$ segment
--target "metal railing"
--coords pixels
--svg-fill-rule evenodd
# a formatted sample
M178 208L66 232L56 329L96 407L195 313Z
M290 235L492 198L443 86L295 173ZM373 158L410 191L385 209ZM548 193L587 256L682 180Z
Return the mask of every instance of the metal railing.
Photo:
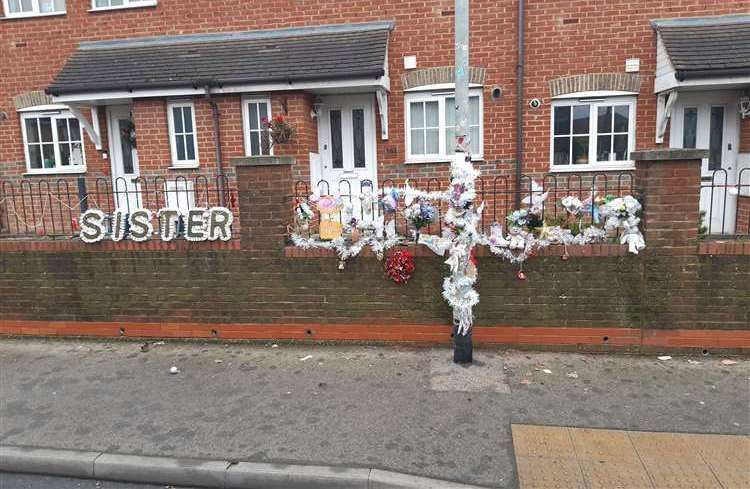
M564 196L573 195L585 202L591 195L606 196L606 195L621 196L634 193L634 182L632 172L606 173L580 173L549 174L538 176L522 176L520 201L532 202L532 197L539 197L547 191L548 197L541 207L541 218L554 219L565 214L564 209L557 204ZM507 216L515 210L516 189L511 176L479 177L476 183L477 198L475 204L484 203L480 226L483 231L489 231L489 227L495 222L504 223ZM364 213L363 209L355 204L363 192L369 190L382 197L387 189L405 183L387 179L382 181L377 191L374 183L369 180L361 180L355 189L349 180L341 180L334 184L322 179L315 186L314 193L321 195L337 195L353 206L355 219L361 219ZM431 178L409 180L409 186L428 192L448 189L449 183L448 179ZM428 233L440 233L448 203L433 203L437 213L437 221L422 230ZM298 199L307 199L312 193L309 183L301 180L295 183L293 198ZM397 209L393 216L396 222L396 227L402 232L408 228L402 213L404 206L403 200L399 200ZM319 223L319 216L317 212L311 229L315 229ZM583 221L590 223L593 217L590 211ZM371 204L373 213L377 211L377 201ZM339 215L339 220L343 222L343 216Z
M76 178L0 180L0 237L13 238L36 236L54 238L69 238L78 234L78 218L86 209L97 208L109 216L117 209L123 209L127 212L139 207L151 209L154 213L154 229L157 234L160 230L156 210L167 207L185 210L194 207L207 207L222 206L229 207L235 215L234 232L239 228L237 197L237 192L226 176L208 176L198 175L190 178L182 176L169 179L162 177L141 177L133 179L117 178L113 180L105 177L93 178L80 177Z
M701 182L701 195L700 199L701 215L700 231L702 236L739 237L750 237L750 168L743 168L736 175L725 169L712 170L708 176L704 175Z

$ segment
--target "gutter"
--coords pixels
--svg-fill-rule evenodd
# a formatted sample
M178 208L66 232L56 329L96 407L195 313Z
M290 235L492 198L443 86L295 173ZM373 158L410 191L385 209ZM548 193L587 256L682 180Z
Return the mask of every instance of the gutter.
M518 60L516 70L516 156L515 179L515 193L514 202L516 210L520 208L521 198L521 181L523 169L524 135L524 79L525 57L525 0L518 0L518 35L517 44Z
M676 70L675 75L675 79L678 81L707 78L715 78L735 76L750 76L750 67L740 67L738 68L725 68L711 69L689 70Z

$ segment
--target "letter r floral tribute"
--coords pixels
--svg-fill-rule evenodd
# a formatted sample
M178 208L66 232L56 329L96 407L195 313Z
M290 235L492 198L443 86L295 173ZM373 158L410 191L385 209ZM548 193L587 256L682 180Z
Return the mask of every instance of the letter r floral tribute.
M408 180L403 187L385 187L379 197L367 186L358 197L357 207L361 210L361 219L354 218L354 205L343 201L340 196L310 195L309 202L299 199L295 206L295 225L290 233L293 244L303 249L316 248L334 250L340 259L339 268L343 269L346 261L368 248L381 260L389 249L400 245L423 244L439 256L445 256L451 272L443 281L443 297L452 308L459 333L466 334L473 324L473 308L479 301L479 294L474 288L477 278L477 268L473 250L476 245L486 245L491 253L520 266L517 277L525 281L522 265L539 250L552 244L567 245L602 243L615 234L622 244L627 244L629 252L636 254L646 246L639 228L641 206L637 199L629 195L622 197L592 195L584 201L574 196L565 196L560 203L566 215L556 223L542 218L544 204L548 196L539 185L533 183L531 195L522 201L525 207L509 214L506 219L507 232L501 223L491 225L489 235L479 229L484 203L475 206L475 182L480 173L467 161L454 161L451 167L451 180L447 190L426 192L410 187ZM328 240L309 233L310 223L315 219L311 204L332 199L341 211L342 230L340 234ZM398 283L405 283L414 270L410 255L400 251L387 261L386 275ZM441 235L426 234L421 231L437 220L437 212L432 202L448 203ZM410 237L397 234L394 216L400 199L404 200L403 215L412 229ZM590 214L592 225L583 226L583 214Z

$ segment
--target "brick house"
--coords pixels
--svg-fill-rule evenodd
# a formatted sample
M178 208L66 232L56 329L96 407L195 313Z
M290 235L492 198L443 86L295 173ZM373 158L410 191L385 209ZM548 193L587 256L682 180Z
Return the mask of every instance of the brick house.
M355 191L363 181L446 179L451 148L453 71L453 0L354 2L326 0L290 0L251 5L243 1L111 0L4 0L0 29L0 177L6 181L43 179L74 180L84 175L90 188L104 181L127 192L107 197L110 206L134 206L145 182L160 191L195 177L234 179L233 159L294 156L293 178L314 188L321 179L331 182L349 181ZM750 95L750 0L700 1L595 2L591 0L526 1L523 10L523 84L519 86L519 4L511 1L475 0L471 2L471 116L472 154L485 175L514 181L515 172L536 176L631 171L630 151L661 146L708 148L711 155L704 163L704 177L717 184L702 199L710 232L717 234L747 233L750 220L750 107L741 105ZM262 118L283 114L297 131L292 141L269 148L263 142Z

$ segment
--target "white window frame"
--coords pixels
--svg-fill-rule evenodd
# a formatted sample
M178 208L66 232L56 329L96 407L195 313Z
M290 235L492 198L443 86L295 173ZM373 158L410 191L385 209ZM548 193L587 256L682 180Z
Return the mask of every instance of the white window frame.
M60 11L48 12L41 12L40 7L40 0L32 0L32 12L26 12L10 13L9 0L2 0L4 13L5 18L11 19L16 18L37 17L46 16L65 15L67 12L67 0L64 4L64 9Z
M70 111L64 110L56 110L52 111L25 111L20 113L20 117L27 174L73 174L86 173L85 136L85 129L79 120L79 128L81 147L82 164L65 166L59 165L61 158L59 146L60 142L57 131L57 120L62 119L77 119ZM26 124L26 119L38 119L41 118L51 118L52 142L55 156L56 166L52 168L31 168L28 138Z
M446 118L446 99L455 97L454 87L450 85L439 91L417 91L404 93L404 110L406 153L406 163L421 163L444 162L452 161L454 152L448 150L448 143L445 136L446 128L445 122ZM411 116L410 105L414 102L433 102L438 101L439 132L439 153L427 155L411 155ZM472 160L481 161L484 157L484 113L483 92L482 88L470 88L469 97L479 97L479 154L471 154Z
M598 130L598 107L605 106L625 105L629 106L628 123L628 152L629 156L636 148L636 110L637 100L636 96L620 96L614 97L600 96L590 93L591 98L563 98L553 100L550 112L549 141L549 155L550 168L552 172L575 172L617 170L633 170L635 166L632 159L616 161L599 161L595 159L597 155L596 150ZM589 105L589 162L585 164L578 164L554 165L554 116L556 107L572 106ZM571 107L571 125L573 110Z
M273 146L271 145L268 155L258 154L260 155L255 155L251 154L250 128L249 113L249 104L255 103L256 104L266 104L268 117L269 121L273 117L270 98L266 97L250 97L242 99L242 109L243 131L244 149L246 157L255 156L266 156L273 155Z
M172 163L172 168L197 168L199 165L199 151L197 137L197 129L195 115L195 105L193 101L179 100L167 101L167 108L170 146ZM194 149L194 153L195 158L191 160L178 160L177 153L176 137L177 135L174 122L173 108L184 108L186 107L191 109L192 127L193 128L192 135ZM183 131L178 135L185 136L191 133L184 132L184 124Z
M88 12L94 12L114 10L128 9L144 7L152 7L157 5L157 0L123 0L123 5L100 7L96 7L96 0L91 0L91 8Z

